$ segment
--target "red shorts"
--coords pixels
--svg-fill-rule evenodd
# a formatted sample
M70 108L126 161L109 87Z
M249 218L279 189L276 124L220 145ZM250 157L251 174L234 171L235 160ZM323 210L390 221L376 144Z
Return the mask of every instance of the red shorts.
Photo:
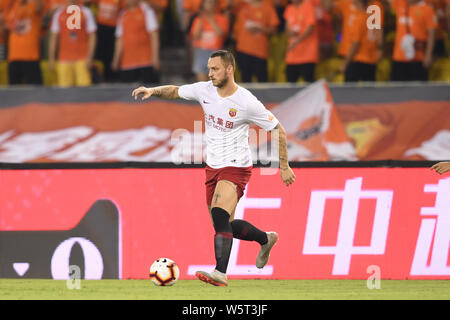
M227 180L237 185L238 201L242 197L246 186L251 176L253 166L247 167L227 167L216 169L206 166L206 193L207 205L211 205L213 195L214 195L216 185L219 180Z

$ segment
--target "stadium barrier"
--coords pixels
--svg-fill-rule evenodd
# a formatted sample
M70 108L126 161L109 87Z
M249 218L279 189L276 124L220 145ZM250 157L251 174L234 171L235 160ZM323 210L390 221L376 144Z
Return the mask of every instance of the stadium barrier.
M13 88L0 90L0 162L92 162L117 161L173 162L173 151L182 152L180 157L192 163L192 158L201 163L204 150L204 117L202 109L197 102L176 100L164 101L155 98L144 102L134 101L130 95L134 86L100 86L89 88L58 89L54 88ZM400 160L444 160L450 158L450 150L445 147L450 137L450 92L448 84L422 84L356 85L332 86L321 80L307 87L292 85L246 85L273 112L288 132L289 161L319 161L360 160L367 161L391 159ZM270 150L270 136L260 135L258 131L251 132L258 132L250 137L255 159L264 160L264 155L255 150ZM233 125L234 118L218 119L207 115L208 121L219 128L228 124ZM230 101L229 108L235 107Z
M159 257L167 257L176 261L181 271L181 279L192 279L196 269L209 270L214 269L213 230L205 202L204 164L176 166L169 164L123 163L66 163L0 164L0 278L41 278L68 279L71 266L79 266L82 279L120 278L125 279L147 278L150 264ZM234 240L228 271L231 278L290 279L367 279L376 267L382 279L450 279L450 175L441 176L430 170L431 162L409 162L382 161L378 162L340 162L292 163L297 180L290 188L283 185L278 173L270 175L262 174L262 167L255 167L251 179L235 213L235 218L246 219L262 229L278 231L280 239L274 248L268 264L262 269L255 268L255 260L259 247L257 243Z

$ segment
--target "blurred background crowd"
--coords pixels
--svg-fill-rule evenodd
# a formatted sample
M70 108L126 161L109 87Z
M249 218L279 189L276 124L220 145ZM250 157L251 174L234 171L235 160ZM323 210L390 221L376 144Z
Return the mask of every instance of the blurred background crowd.
M133 0L0 0L0 85L28 84L65 87L88 86L98 83L158 83L176 73L183 81L208 79L207 59L212 51L225 48L235 52L237 63L237 80L244 82L312 82L321 78L337 83L360 81L450 81L450 0Z

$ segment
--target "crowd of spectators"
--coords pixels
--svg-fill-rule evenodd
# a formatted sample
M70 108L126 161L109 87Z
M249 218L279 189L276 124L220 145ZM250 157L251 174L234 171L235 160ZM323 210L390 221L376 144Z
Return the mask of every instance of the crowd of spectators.
M405 81L450 80L449 68L450 0L0 0L0 84L45 84L63 87L86 86L100 82L130 82L159 83L161 71L161 40L168 36L161 27L164 19L172 19L164 22L176 25L184 35L180 44L186 50L185 58L193 75L199 81L208 80L207 60L212 51L226 47L235 53L238 67L238 79L244 82L312 82L323 77L331 81ZM165 15L167 9L181 14Z

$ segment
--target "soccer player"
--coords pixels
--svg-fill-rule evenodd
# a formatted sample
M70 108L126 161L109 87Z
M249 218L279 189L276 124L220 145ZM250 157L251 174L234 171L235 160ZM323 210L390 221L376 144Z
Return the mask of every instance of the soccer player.
M438 173L441 174L442 174L446 172L450 171L450 161L448 162L440 162L435 164L429 169L434 170Z
M206 167L206 193L207 203L215 230L214 243L215 249L216 267L213 272L197 271L196 276L203 281L218 286L228 286L226 272L232 245L233 238L250 241L257 241L261 246L256 262L257 268L263 268L267 263L271 249L278 239L277 233L261 231L247 221L234 219L235 208L242 195L251 175L252 165L251 153L248 142L248 134L249 124L253 123L268 131L278 130L278 147L281 178L287 187L295 181L295 176L288 163L288 158L286 142L286 132L279 122L250 91L236 84L234 79L235 65L235 58L229 51L220 50L212 53L208 61L209 76L210 81L179 86L168 85L151 88L139 87L132 92L132 96L136 99L140 96L143 100L153 96L165 99L178 99L195 100L199 102L204 110L205 120L207 148Z

